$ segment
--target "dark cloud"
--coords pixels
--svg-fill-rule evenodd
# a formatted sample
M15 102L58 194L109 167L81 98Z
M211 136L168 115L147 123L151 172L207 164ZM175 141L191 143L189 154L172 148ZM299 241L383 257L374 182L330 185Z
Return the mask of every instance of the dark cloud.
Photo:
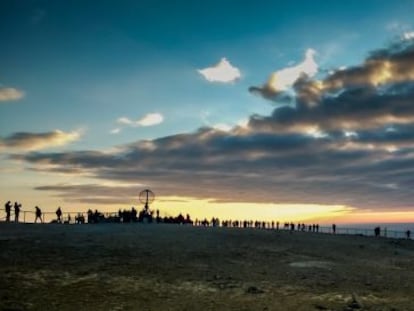
M370 86L364 87L346 89L336 96L326 96L315 106L308 106L299 104L295 106L286 106L275 109L271 116L263 117L254 116L250 119L249 126L256 131L301 132L305 132L311 128L316 128L326 131L351 129L355 130L381 127L387 124L409 124L414 122L414 106L411 101L414 97L414 84L403 83L404 87L401 85L396 85L386 90L379 90Z
M329 94L352 88L373 88L400 83L414 82L414 40L408 40L406 41L397 43L386 49L382 49L372 52L363 64L336 71L319 81L309 80L305 83L300 83L299 93L303 103L307 100L313 104L318 98L323 101L323 97ZM309 97L303 96L310 93Z
M15 133L11 135L4 138L0 138L0 149L10 148L15 149L19 149L24 151L31 150L36 150L59 146L72 142L80 138L81 134L79 131L65 132L58 130L50 132L39 133L21 132Z
M74 202L98 204L131 204L131 202L135 202L137 197L137 186L106 186L95 184L71 185L66 185L62 184L60 185L44 186L36 187L35 190L57 192L59 196L65 200Z
M301 134L280 134L259 133L244 135L229 134L205 129L197 133L172 136L153 141L153 149L140 142L126 146L117 153L107 154L99 152L43 153L35 153L17 157L40 168L44 165L45 170L60 168L67 173L70 168L86 172L99 179L125 183L142 184L155 189L162 195L175 195L227 201L251 202L344 204L363 207L379 206L384 208L388 202L394 206L407 206L407 201L396 202L396 197L405 197L411 200L411 190L400 183L407 175L394 176L393 172L398 166L394 155L383 148L347 148L349 142L360 143L381 144L401 139L396 133L384 130L383 136L376 136L367 132L357 137L347 137L334 132L331 137L317 138ZM105 187L93 185L59 186L39 187L38 190L57 190L65 199L86 202L130 202L138 187Z
M286 92L284 91L276 91L271 88L267 85L266 84L260 87L256 86L252 86L248 89L250 93L260 96L277 104L289 104L293 102L294 100L292 96Z
M292 85L295 105L276 108L271 117L259 117L253 116L250 120L250 126L257 130L264 130L290 132L307 131L311 128L328 131L346 129L375 128L391 123L398 124L411 124L414 120L414 112L412 101L414 94L414 40L408 40L392 46L388 48L372 52L362 65L335 71L322 80L311 79L305 75L300 75ZM252 87L249 91L259 91L263 97L274 100L291 95L279 91L275 93L265 85L263 88Z

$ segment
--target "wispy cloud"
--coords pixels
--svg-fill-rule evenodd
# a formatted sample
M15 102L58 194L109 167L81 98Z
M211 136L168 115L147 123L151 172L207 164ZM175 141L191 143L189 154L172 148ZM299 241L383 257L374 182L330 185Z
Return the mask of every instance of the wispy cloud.
M18 100L24 97L24 92L20 90L14 88L6 87L0 87L0 101L13 101Z
M55 130L55 131L39 133L19 132L15 133L11 135L0 139L0 149L9 149L25 151L32 151L51 148L65 145L80 139L82 131L78 130L76 131L66 132L59 130Z
M219 63L213 66L202 69L197 70L207 81L212 82L230 83L235 81L241 78L241 74L240 70L236 67L232 66L232 65L226 58L222 58Z
M242 128L246 127L248 123L248 119L244 119L240 120L236 123L224 122L215 122L215 123L210 121L211 115L210 111L205 110L200 113L200 118L204 125L204 126L221 131L228 132L235 128L237 126Z
M137 120L132 120L126 117L121 117L117 119L117 123L121 125L129 126L134 127L145 127L152 126L160 124L164 121L164 117L162 114L158 113L150 113ZM115 132L119 133L120 129L117 128Z
M151 126L159 124L163 122L164 120L164 118L162 114L158 113L151 113L144 116L144 117L136 121L136 124L140 126Z
M267 82L261 87L253 86L249 88L249 91L264 97L264 98L273 100L280 99L279 95L280 95L294 85L294 84L300 77L305 76L310 78L316 75L318 71L318 66L314 58L316 52L312 49L308 49L305 54L305 59L300 63L295 66L289 67L273 72L270 76Z
M121 132L121 128L115 128L111 130L110 133L111 134L119 134Z
M414 31L407 31L409 32L404 32L402 35L402 39L405 40L414 40Z

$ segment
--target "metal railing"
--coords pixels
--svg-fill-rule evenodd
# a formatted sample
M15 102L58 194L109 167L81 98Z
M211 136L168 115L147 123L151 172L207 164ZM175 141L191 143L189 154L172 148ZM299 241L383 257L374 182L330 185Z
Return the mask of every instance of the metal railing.
M335 234L355 235L370 236L375 236L375 228L366 228L344 227L336 227ZM407 231L399 230L390 230L386 227L381 227L379 236L387 238L407 238ZM319 229L319 233L324 233L333 234L333 228L328 226L324 226Z
M375 236L375 232L374 228L360 228L344 226L340 227L337 226L334 233L332 226L319 226L316 230L316 228L309 229L309 226L305 226L305 229L297 229L297 227L293 230L289 227L280 226L279 228L266 226L259 229L299 232L319 233L323 234L352 235L371 236ZM83 223L88 223L88 213L83 211L72 211L67 213L62 214L61 223L68 224L73 224L77 223L76 219L80 216L84 219ZM407 230L390 230L386 227L381 227L379 237L389 238L408 239ZM36 217L36 211L29 211L21 210L18 221L20 223L35 223ZM41 217L41 223L57 223L57 216L55 212L42 212ZM103 216L107 219L111 217L117 217L119 212L100 212L99 214ZM16 222L14 213L12 210L10 217L10 222ZM4 210L3 215L0 219L0 222L6 222L6 216ZM235 226L225 226L229 228L234 228ZM409 238L412 239L413 231ZM238 228L242 228L242 226L236 226Z
M29 211L21 210L19 214L18 221L16 221L15 213L11 210L9 222L14 223L36 223L36 211ZM87 223L88 217L88 213L83 211L73 211L66 213L62 214L61 218L61 222L67 224L76 224L76 218L80 216L84 218L86 224ZM37 221L37 223L50 223L57 222L57 216L55 212L42 212L40 217L42 221ZM100 215L102 215L106 218L118 216L118 212L103 212L105 213L100 212ZM6 222L7 217L5 212L3 211L3 215L0 219L0 222Z

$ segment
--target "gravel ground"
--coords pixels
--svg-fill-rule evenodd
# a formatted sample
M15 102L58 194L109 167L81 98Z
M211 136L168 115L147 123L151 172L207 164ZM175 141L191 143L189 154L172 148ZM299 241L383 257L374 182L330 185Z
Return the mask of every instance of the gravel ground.
M406 310L414 310L414 241L356 236L248 229L189 227L191 226L144 224L61 225L51 224L12 224L0 223L0 310L195 310Z

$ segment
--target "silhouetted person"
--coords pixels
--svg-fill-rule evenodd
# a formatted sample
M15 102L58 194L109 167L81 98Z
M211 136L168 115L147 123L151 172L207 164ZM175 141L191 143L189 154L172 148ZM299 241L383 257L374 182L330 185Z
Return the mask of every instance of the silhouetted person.
M7 202L6 202L5 206L6 218L6 222L10 222L10 217L12 205L10 201L9 201Z
M375 237L379 237L380 235L380 227L377 227L374 229Z
M83 214L79 213L75 216L75 223L78 224L84 224L85 222L85 216L84 218Z
M93 221L93 211L90 209L88 209L87 214L87 221L88 223L92 223Z
M58 207L57 211L56 209L57 221L58 223L62 223L62 211L60 207Z
M336 234L336 224L333 224L332 227L333 234Z
M185 222L187 224L191 224L192 226L193 222L194 221L192 221L190 216L187 212ZM219 226L219 220L220 219L216 218L216 225Z
M131 218L133 222L136 222L137 220L137 210L133 207L132 206L131 213Z
M406 234L407 239L410 239L411 232L412 231L408 230L407 229Z
M19 217L20 209L21 205L16 202L14 204L15 218L15 222L18 223L19 221Z
M161 222L160 212L157 208L156 213L156 222L159 223Z
M42 216L41 218L42 214L41 209L37 206L35 206L36 211L35 212L36 217L35 218L35 223L37 223L37 219L39 219L42 224L43 220L42 222Z

